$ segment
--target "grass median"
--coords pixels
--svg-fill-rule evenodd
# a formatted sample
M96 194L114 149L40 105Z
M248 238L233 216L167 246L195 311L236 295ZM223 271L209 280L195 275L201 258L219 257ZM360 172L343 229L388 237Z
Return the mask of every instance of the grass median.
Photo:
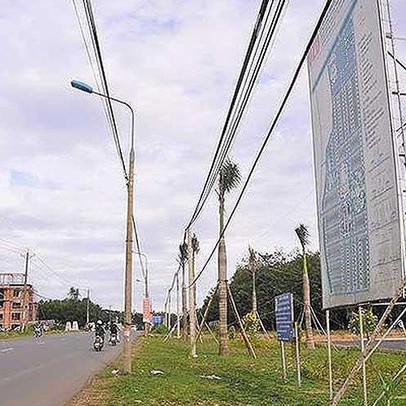
M113 374L115 366L110 367L96 378L91 385L80 394L70 406L89 405L107 406L148 405L248 405L312 406L328 404L328 375L327 352L323 346L319 346L313 352L301 347L302 368L302 387L297 387L294 351L293 346L285 345L286 351L288 374L286 381L282 380L279 344L275 341L256 340L255 345L257 360L252 359L247 353L242 342L238 339L230 340L230 354L226 357L218 357L217 352L217 344L207 336L198 346L198 358L192 359L188 357L188 341L173 339L163 343L162 337L140 337L134 347L133 358L133 375L122 376ZM373 356L367 367L369 396L370 402L378 396L383 389L382 379L388 381L405 363L405 353L381 352ZM334 386L337 390L359 354L359 350L339 348L333 352ZM397 386L390 388L392 399L390 406L406 405L406 381L403 377ZM362 404L360 376L341 404L351 406ZM386 405L387 401L383 400L379 405Z

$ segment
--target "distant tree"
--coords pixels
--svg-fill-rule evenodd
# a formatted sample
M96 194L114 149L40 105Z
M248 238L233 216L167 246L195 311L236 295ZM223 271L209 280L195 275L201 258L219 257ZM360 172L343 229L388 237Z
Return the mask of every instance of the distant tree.
M301 253L296 250L292 252L285 252L278 249L272 252L257 252L256 272L256 284L258 312L265 327L269 330L275 329L274 297L285 292L292 292L295 298L303 298L303 259ZM249 253L247 253L241 262L237 266L234 274L230 279L230 287L240 314L245 314L250 312L252 308L252 281L249 269ZM319 253L307 252L307 263L312 299L312 308L322 324L324 320L324 314L322 303L321 270ZM331 318L331 329L346 329L348 325L348 316L347 311L338 309ZM208 317L209 323L219 320L218 309L218 293L213 300ZM294 314L297 319L303 312L301 301L294 300ZM203 313L214 290L211 290L205 298L202 308ZM230 313L228 319L228 325L237 325L234 315ZM375 312L378 316L379 309Z
M72 300L76 301L78 300L80 295L79 290L79 288L71 287L68 293L67 297Z

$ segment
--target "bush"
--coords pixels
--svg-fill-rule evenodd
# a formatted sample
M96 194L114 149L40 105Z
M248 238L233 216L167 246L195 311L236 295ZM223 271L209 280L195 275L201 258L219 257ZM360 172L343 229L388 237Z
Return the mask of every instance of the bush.
M362 309L361 313L361 317L364 334L369 338L369 334L373 332L378 322L378 317L373 314L371 310ZM359 312L352 312L350 315L350 319L348 328L351 332L355 334L360 335L360 331Z
M152 329L151 331L152 333L164 335L168 333L169 330L168 329L164 324L155 324Z
M251 312L246 314L243 318L243 322L246 332L250 339L255 339L257 338L260 325L259 320L257 316L254 312Z
M232 340L236 338L236 330L234 326L230 326L228 330L228 338Z

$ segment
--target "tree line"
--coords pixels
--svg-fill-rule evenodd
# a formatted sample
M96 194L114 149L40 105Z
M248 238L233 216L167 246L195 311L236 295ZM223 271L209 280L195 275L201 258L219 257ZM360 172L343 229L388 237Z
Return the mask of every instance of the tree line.
M55 299L41 300L39 303L39 314L40 320L54 320L59 325L64 326L69 321L77 321L80 328L86 327L87 311L87 298L85 297L80 298L79 289L71 287L65 299ZM111 320L123 323L124 317L124 312L106 309L90 300L89 301L89 321L94 322L100 319L105 323L107 323ZM140 327L142 326L142 314L138 313L133 313L133 323Z
M230 287L239 312L241 316L251 312L253 308L253 301L252 256L254 255L256 299L257 311L266 329L275 330L275 296L287 292L292 292L294 299L294 311L296 320L302 320L304 316L303 311L304 307L303 298L303 254L297 250L289 252L279 249L269 253L256 251L251 247L238 265L230 281ZM311 307L312 311L324 327L324 312L322 308L322 295L320 253L310 251L307 255L307 269L310 283ZM348 325L348 316L346 310L337 310L331 316L331 324L333 329L345 329ZM215 294L208 316L208 322L219 321L218 304L218 294ZM228 325L237 325L235 314L228 312ZM214 290L211 290L205 299L201 311L203 313ZM313 328L317 327L313 320Z

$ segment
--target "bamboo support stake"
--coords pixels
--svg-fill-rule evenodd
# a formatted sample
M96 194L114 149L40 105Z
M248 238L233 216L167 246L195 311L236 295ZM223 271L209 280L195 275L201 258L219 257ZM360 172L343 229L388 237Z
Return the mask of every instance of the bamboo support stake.
M216 293L218 288L218 284L217 284L214 291L210 298L205 310L202 321L199 327L195 340L196 341L198 340L202 331L203 327L206 322L210 308Z
M240 317L230 288L228 284L227 283L227 288L234 312L237 318L240 327L241 333L241 334L246 345L248 351L253 358L256 359L256 355L254 350L249 340Z

